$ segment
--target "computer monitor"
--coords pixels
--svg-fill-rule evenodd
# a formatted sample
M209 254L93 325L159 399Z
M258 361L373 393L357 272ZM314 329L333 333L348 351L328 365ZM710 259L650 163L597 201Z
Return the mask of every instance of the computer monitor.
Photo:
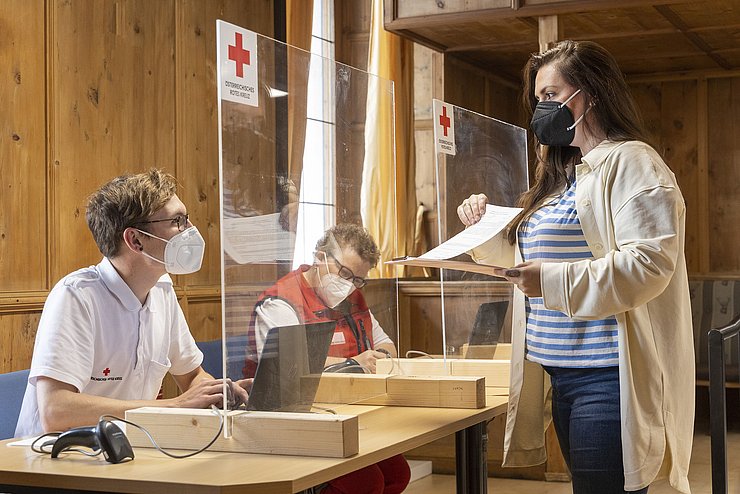
M272 328L268 331L258 364L249 398L246 406L247 410L305 412L310 411L319 383L319 378L323 369L336 325L336 320L318 323L276 327ZM309 375L315 375L317 379L304 379Z
M480 305L476 315L475 321L468 342L468 346L478 346L482 345L489 346L495 346L499 340L509 303L505 300L503 301L488 302Z

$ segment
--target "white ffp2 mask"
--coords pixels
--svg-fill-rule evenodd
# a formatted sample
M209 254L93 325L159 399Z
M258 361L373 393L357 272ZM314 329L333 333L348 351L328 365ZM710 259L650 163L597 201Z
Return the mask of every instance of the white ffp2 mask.
M351 281L346 280L338 275L333 273L328 273L320 277L320 285L317 289L318 294L328 307L334 308L349 296L353 292L355 288Z
M329 308L335 308L354 291L355 287L351 280L347 280L336 274L329 271L328 263L325 256L324 262L327 272L324 276L319 273L319 282L320 286L316 288L318 295L326 304Z
M142 230L138 230L139 232L162 241L166 243L164 254L164 261L158 259L142 251L145 256L164 265L167 272L171 274L188 274L196 272L201 268L205 245L205 241L195 226L191 226L167 240Z

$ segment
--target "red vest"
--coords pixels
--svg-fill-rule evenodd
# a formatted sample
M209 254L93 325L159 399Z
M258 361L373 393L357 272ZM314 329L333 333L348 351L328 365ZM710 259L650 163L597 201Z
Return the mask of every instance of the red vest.
M372 322L369 309L360 290L354 290L336 309L328 308L302 275L312 266L303 265L298 269L290 272L261 294L255 307L259 307L266 299L280 299L286 302L294 309L300 322L308 324L329 321L337 321L334 339L329 349L328 356L349 358L357 355L373 347ZM254 377L259 356L256 349L255 326L256 312L253 311L249 322L247 357L243 372L246 377Z

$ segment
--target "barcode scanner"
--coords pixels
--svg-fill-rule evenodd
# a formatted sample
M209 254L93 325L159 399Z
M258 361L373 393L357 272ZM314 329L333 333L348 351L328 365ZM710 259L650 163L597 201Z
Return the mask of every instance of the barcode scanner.
M51 457L56 459L59 454L75 447L88 447L96 453L102 451L106 461L116 464L134 459L134 455L131 445L123 431L114 423L102 418L96 426L90 426L74 428L60 434L52 446Z

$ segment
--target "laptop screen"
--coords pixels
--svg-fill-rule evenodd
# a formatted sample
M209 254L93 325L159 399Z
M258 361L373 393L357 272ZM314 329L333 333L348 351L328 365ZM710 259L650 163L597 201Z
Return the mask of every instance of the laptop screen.
M277 327L271 328L267 333L247 404L247 410L304 412L310 411L319 383L319 379L324 367L332 337L336 327L336 320L319 323ZM314 374L317 379L307 379L303 377Z
M496 301L481 304L477 312L474 324L469 339L468 344L471 346L481 345L494 346L498 343L509 303L508 301Z

